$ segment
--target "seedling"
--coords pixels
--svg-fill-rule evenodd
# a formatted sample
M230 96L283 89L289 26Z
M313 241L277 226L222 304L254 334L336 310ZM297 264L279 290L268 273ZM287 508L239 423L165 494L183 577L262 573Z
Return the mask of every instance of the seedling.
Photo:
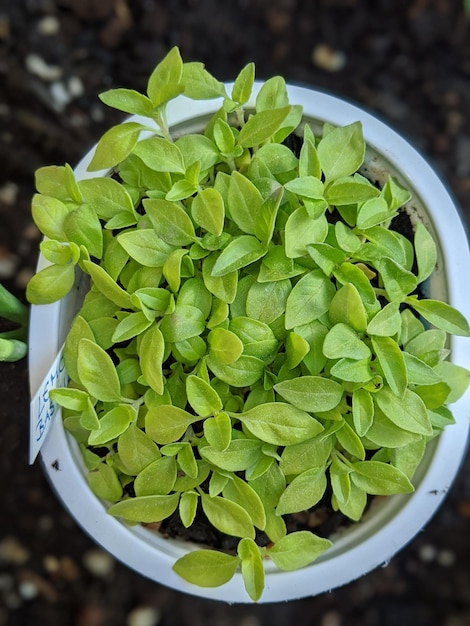
M11 362L21 360L26 354L27 350L26 339L28 323L28 308L22 303L2 285L0 283L0 318L7 322L11 323L12 328L0 332L0 361L9 361Z
M51 264L33 277L26 291L31 302L42 305L66 296L74 283L77 269L89 275L91 287L67 337L64 356L71 386L50 392L63 409L65 426L80 443L92 491L110 504L108 513L131 523L158 524L176 513L188 529L202 513L219 532L239 539L235 551L224 552L208 547L185 554L173 567L182 578L201 587L227 583L239 567L249 596L258 601L264 586L264 559L270 559L283 571L307 566L332 545L330 540L306 530L287 533L286 517L313 508L330 492L332 507L354 521L360 520L371 496L413 492L412 478L429 441L454 421L448 406L468 387L469 372L448 361L447 334L470 335L466 317L446 303L423 297L417 287L432 275L437 257L435 241L422 223L417 223L412 241L393 229L394 219L411 198L409 192L392 177L380 188L360 173L366 147L359 121L340 128L325 124L319 133L303 120L301 107L289 103L284 79L275 76L261 85L254 107L247 107L254 83L255 67L250 63L239 74L230 92L199 63L184 63L175 47L150 75L146 94L118 88L101 94L103 102L122 111L148 118L148 124L129 120L107 131L98 144L89 168L97 177L77 181L70 166L40 168L36 178L38 194L33 198L33 217L45 237L40 251ZM199 132L174 137L166 121L167 106L181 93L190 99L220 98L221 107Z

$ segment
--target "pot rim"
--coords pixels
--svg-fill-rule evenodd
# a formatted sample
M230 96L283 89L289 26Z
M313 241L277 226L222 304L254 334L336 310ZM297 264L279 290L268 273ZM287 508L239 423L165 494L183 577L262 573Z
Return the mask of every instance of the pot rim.
M469 426L470 389L460 400L451 406L457 423L447 429L432 443L414 479L416 490L413 494L389 497L378 503L362 521L338 537L332 548L311 565L293 572L282 572L267 562L265 590L260 602L276 602L316 595L348 583L385 563L419 532L439 507L458 471L466 450ZM448 302L468 316L470 312L470 292L467 281L470 270L470 256L465 229L454 202L446 188L433 169L411 144L381 120L358 106L333 95L312 88L288 85L289 102L302 105L305 117L341 126L361 120L367 147L382 157L429 211L426 215L437 238L442 258L439 271L444 282ZM99 544L126 565L158 583L201 597L230 602L249 602L240 573L222 587L202 588L185 582L171 570L174 560L193 547L177 540L168 540L139 526L131 528L105 512L105 506L90 490L84 476L77 446L65 432L60 418L55 420L40 453L44 470L59 498L82 528ZM33 397L62 345L74 312L79 290L75 290L67 299L52 304L31 307L29 353L31 393ZM220 107L220 99L196 102L179 95L168 108L169 128L215 112ZM464 337L451 337L451 360L470 370L470 353ZM86 168L94 152L94 147L75 168L75 175L80 179L103 175L107 172L87 172ZM254 104L261 83L255 83L250 104ZM131 116L131 121L143 121L139 116ZM40 256L39 267L46 263ZM226 86L229 94L232 86L230 82Z

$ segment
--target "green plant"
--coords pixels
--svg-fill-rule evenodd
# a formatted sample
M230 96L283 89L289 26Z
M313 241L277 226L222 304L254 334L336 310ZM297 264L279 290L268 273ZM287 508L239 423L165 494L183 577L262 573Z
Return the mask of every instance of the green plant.
M26 339L28 323L28 309L0 283L0 317L12 323L15 328L0 332L0 361L17 361L21 359L25 356L27 350Z
M340 128L325 124L319 137L303 119L301 107L289 104L284 80L278 76L263 83L253 109L247 107L254 81L254 65L242 69L230 93L198 63L183 63L175 47L151 74L146 95L124 89L107 91L100 98L110 106L149 118L148 126L131 120L111 129L100 139L89 170L107 170L110 175L77 181L70 166L40 168L36 178L38 193L33 200L33 217L46 238L40 248L50 265L31 278L26 294L37 305L63 297L74 283L76 266L90 276L91 287L69 333L63 354L71 385L50 393L64 409L65 425L80 443L91 489L110 504L108 512L132 524L160 522L177 512L184 527L191 527L200 509L217 530L240 539L233 554L207 549L190 552L175 563L174 569L186 580L206 587L224 584L240 566L248 595L257 601L264 586L263 559L268 557L283 571L307 566L332 544L329 540L303 530L287 533L285 516L312 508L331 490L331 506L352 520L360 520L370 496L413 492L412 477L427 445L454 418L446 405L459 397L468 386L468 371L448 361L447 334L470 335L467 319L446 303L421 297L417 287L434 272L437 247L424 225L417 223L412 242L393 229L393 219L411 196L393 177L380 189L359 173L366 150L360 122ZM221 107L199 132L173 137L166 121L166 104L179 94L195 99L221 98ZM298 151L289 148L294 134L301 145Z

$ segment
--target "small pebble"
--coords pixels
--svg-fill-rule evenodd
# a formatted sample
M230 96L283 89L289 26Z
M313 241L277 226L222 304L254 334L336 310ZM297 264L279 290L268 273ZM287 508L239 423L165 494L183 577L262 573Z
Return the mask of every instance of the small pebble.
M16 201L18 194L19 189L17 184L9 181L4 184L0 189L0 202L1 202L7 205L13 205Z
M161 614L159 610L155 608L151 607L137 607L130 612L127 618L126 626L157 626L161 619Z
M7 537L0 542L0 561L15 565L23 565L30 559L30 552L14 537Z
M43 17L38 23L37 28L39 33L44 36L52 36L57 34L60 29L60 25L59 21L56 17L52 15L48 15Z
M313 49L311 58L314 65L329 72L337 72L343 69L346 64L346 55L341 51L335 50L330 46L326 44L319 44Z
M69 93L72 98L77 98L83 95L85 90L82 80L77 76L71 76L68 81L68 89Z
M69 91L63 82L59 81L56 81L51 84L50 89L50 93L52 97L53 103L56 110L60 112L64 110L67 105L69 104L72 99L72 97Z
M427 544L422 546L419 550L419 556L420 560L427 563L431 562L436 559L437 552L436 548L429 544Z
M336 611L331 610L326 612L321 619L320 626L341 626L342 622L342 618L340 614Z
M52 555L46 555L43 560L43 565L46 572L50 574L56 573L60 568L60 563L58 558Z
M37 586L33 582L29 581L25 581L20 583L18 590L21 597L25 600L31 600L35 598L39 593Z
M112 556L101 550L97 549L87 551L83 556L83 564L92 574L100 578L107 578L113 571L115 562Z
M39 55L32 53L26 56L25 61L26 67L30 73L31 73L46 81L56 81L62 77L62 70L59 66L47 64Z
M436 559L438 564L444 567L450 567L455 563L456 557L455 553L451 550L445 549L439 552Z

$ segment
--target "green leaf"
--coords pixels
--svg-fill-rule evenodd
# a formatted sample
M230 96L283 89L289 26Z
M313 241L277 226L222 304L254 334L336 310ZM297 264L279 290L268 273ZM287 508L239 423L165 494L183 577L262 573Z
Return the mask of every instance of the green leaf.
M186 390L189 403L195 412L202 417L207 417L220 411L223 407L222 402L217 392L208 382L197 376L193 375L189 375L186 379Z
M216 528L222 532L229 535L239 537L246 537L254 539L255 535L255 530L249 514L238 504L220 496L212 497L202 494L201 499L202 508L210 523Z
M178 440L183 436L190 425L200 419L200 417L193 415L178 407L166 404L149 408L145 418L145 432L156 442L162 445L172 443Z
M118 343L126 341L139 335L149 328L153 322L152 318L150 321L142 311L124 314L123 315L113 332L112 339L113 343Z
M328 411L335 408L341 400L343 395L343 387L338 383L330 379L319 376L302 376L299 378L282 381L274 386L275 391L286 400L303 411L314 412Z
M450 389L450 393L447 399L449 404L458 400L466 391L470 383L470 372L465 368L449 361L443 361L435 367L435 373L440 376Z
M325 243L315 243L307 245L306 249L308 253L328 278L330 277L334 269L345 261L346 257L346 253L344 251Z
M355 485L372 495L384 495L386 496L399 493L410 493L414 491L413 486L405 474L395 467L386 463L375 461L358 461L352 465L354 469L351 478Z
M143 201L144 207L151 221L159 236L168 244L178 246L184 246L193 243L196 239L194 228L191 219L184 209L176 204L166 200L149 198Z
M249 429L253 435L268 443L285 446L300 442L314 437L323 430L323 426L315 419L303 410L283 402L271 402L256 406L246 412L235 416ZM290 381L278 384L274 388L281 386Z
M88 171L94 171L108 169L114 167L124 160L134 149L138 141L141 131L145 129L141 124L134 122L125 122L113 127L103 134L97 145L92 159L88 167Z
M187 491L181 495L179 506L179 515L184 527L189 528L193 523L197 513L197 508L199 499L199 495L195 492L191 491Z
M320 555L332 545L331 541L317 536L309 531L296 531L289 534L275 542L273 546L268 549L267 554L279 569L286 571L291 571L302 568L316 560Z
M148 167L158 172L167 172L185 174L185 166L183 156L178 146L174 143L166 139L159 137L153 137L140 141L135 147L133 151Z
M254 282L249 289L246 298L246 312L247 316L269 325L281 316L286 310L289 295L291 292L291 285L289 279L282 280L263 283Z
M326 180L329 181L348 176L356 172L363 163L365 152L365 144L362 132L362 126L360 122L355 122L349 125L334 129L321 139L317 147L318 155L320 160L321 168L324 173Z
M291 331L288 334L285 341L285 351L286 357L285 364L288 369L293 369L301 363L310 350L310 346L306 339L296 333Z
M193 306L184 304L181 305L177 304L173 313L168 314L163 317L160 324L160 329L166 342L172 343L182 341L201 334L204 330L205 326L203 314L201 310Z
M224 203L222 196L215 188L207 188L200 191L195 197L191 205L191 214L193 219L196 223L207 231L217 236L221 235L223 230L225 214Z
M290 106L280 108L267 111L261 111L251 116L247 121L240 131L238 139L238 144L245 148L251 148L261 144L268 140L281 126L284 121L291 110Z
M367 313L363 301L359 292L353 283L346 283L337 291L331 299L328 310L331 323L336 324L340 323L348 325L358 332L364 332L367 327Z
M179 50L175 45L158 64L150 76L147 85L147 92L150 99L156 106L162 104L160 94L161 90L169 85L180 84L183 73L183 62Z
M173 494L171 495L154 495L129 498L116 503L109 508L107 512L111 515L122 518L130 522L151 523L162 521L167 518L176 510L179 500L179 494Z
M414 245L416 253L416 259L418 267L418 284L429 278L436 266L437 260L437 249L433 238L422 222L417 222L415 228Z
M231 240L218 257L212 269L212 275L216 277L220 277L240 269L256 261L264 255L266 251L266 247L261 244L255 237L248 235L242 235Z
M232 272L220 277L212 276L212 270L218 257L217 253L213 253L204 259L202 265L202 274L204 283L209 292L210 292L220 300L226 303L232 303L235 298L237 293L238 277L237 272Z
M470 326L464 315L448 304L437 300L428 299L424 300L419 300L411 297L406 300L423 318L438 328L443 330L448 333L468 337L470 336Z
M256 603L260 598L264 589L265 574L263 560L260 548L251 538L244 538L238 543L237 552L241 560L241 571L244 584L246 590L251 599Z
M321 215L314 220L310 217L306 208L301 206L291 213L288 218L285 227L285 252L287 257L293 258L303 257L307 253L307 249L310 244L321 243L324 241L328 233L328 224L325 215Z
M133 259L145 267L162 267L167 259L173 248L160 238L154 229L149 228L145 229L132 230L121 233L116 237L119 243L129 255Z
M325 466L329 458L333 445L333 437L325 437L323 432L317 436L300 443L287 446L283 450L279 464L282 471L286 476L292 476L300 474L311 468L317 468Z
M372 423L374 416L374 406L372 396L366 389L357 389L353 391L352 398L352 414L354 426L357 433L360 437L364 437L367 433Z
M389 300L401 302L405 299L407 295L415 290L417 286L417 278L412 272L407 270L402 266L392 259L385 257L380 260L378 267Z
M39 194L35 194L32 199L31 207L33 220L41 232L47 237L54 240L63 241L67 239L63 229L63 225L69 211L66 205L60 200L50 196Z
M223 497L232 501L238 504L247 511L254 525L261 530L264 530L266 523L266 517L264 507L259 496L248 483L234 474L223 489Z
M384 337L391 337L400 333L402 324L402 319L400 315L399 304L398 302L391 302L384 306L371 320L368 324L366 329L368 334Z
M91 432L88 440L88 444L94 446L99 446L107 443L113 440L126 431L129 426L136 418L136 411L131 405L121 404L114 407L103 415L100 419L100 428Z
M227 96L223 83L218 81L205 69L203 64L199 62L184 63L182 81L185 88L184 95L195 100L203 100Z
M84 338L79 341L78 348L77 364L78 374L81 382L91 396L104 402L119 402L121 398L121 388L118 375L116 369L110 356L100 347L94 342Z
M427 410L423 400L415 393L407 388L402 398L395 395L391 389L387 387L383 387L374 395L374 399L377 405L392 422L401 428L410 432L429 436L433 433Z
M240 71L233 85L231 96L234 101L240 104L245 104L250 98L255 76L255 63L249 63Z
M261 446L260 441L253 439L232 439L228 447L224 451L211 446L203 445L199 450L202 458L212 465L222 470L233 472L244 471L258 461L261 453Z
M244 350L244 345L238 336L233 332L224 328L219 327L211 330L207 338L210 348L210 352L209 353L212 359L222 365L227 365L233 363L239 359Z
M202 587L216 587L224 584L231 580L239 565L240 561L239 557L230 555L225 553L207 549L190 552L179 558L173 565L173 570L183 579L192 584Z
M365 460L365 450L360 438L351 426L344 420L342 426L335 434L337 440L341 447L353 457L361 460Z
M41 304L49 304L61 299L72 289L75 279L75 269L72 263L67 265L51 265L44 268L36 274L32 276L27 285L26 292L27 300L32 304L40 305Z
M237 336L241 340L242 344L243 353L248 356L252 356L262 360L269 360L275 352L278 344L276 337L270 327L266 324L258 320L242 316L237 316L230 321L229 330Z
M131 475L137 475L151 463L161 457L157 446L145 432L138 427L135 423L131 423L127 429L121 434L118 440L118 452L120 460Z
M96 287L105 297L116 305L123 308L131 308L132 304L130 295L123 289L117 285L117 284L103 268L95 263L86 260L82 262L85 270L91 277Z
M288 486L280 498L276 510L276 515L282 515L305 511L319 502L323 496L325 492L327 484L325 467L314 467L296 476Z
M255 235L255 218L263 202L263 198L260 192L248 178L236 170L231 175L228 189L227 202L227 211L230 217L242 231L248 234Z
M355 330L349 326L343 323L338 323L333 326L328 333L325 338L323 346L323 352L326 357L330 359L348 358L357 360L366 359L371 357L371 353L368 347L359 337Z
M93 493L100 498L113 502L119 500L122 496L122 488L115 471L110 466L105 463L100 463L96 469L88 473L87 477L87 481Z
M391 337L383 337L377 336L372 338L372 347L376 355L385 378L394 394L400 398L403 398L408 384L407 370L403 354L398 345Z
M218 451L222 452L228 449L232 439L232 423L230 417L224 412L220 412L212 418L204 420L204 435L209 445Z
M295 194L304 198L318 200L323 198L324 190L323 182L314 176L309 175L295 178L284 184L285 189ZM325 202L325 209L327 205Z
M298 326L309 323L317 319L327 312L331 302L335 293L335 288L329 279L325 276L321 270L313 270L301 278L296 284L288 296L286 304L286 316L285 325L288 330Z
M134 482L134 488L136 497L159 495L168 495L173 489L177 475L177 464L174 457L164 456L155 460L149 464L139 473Z
M153 111L153 106L151 100L142 94L132 89L118 88L116 89L111 89L99 94L99 97L102 102L108 106L128 113L150 117Z
M84 246L91 256L101 258L103 253L103 234L101 225L97 215L90 205L82 205L79 207L69 212L64 221L63 226L64 231L68 240L79 246Z
M365 230L383 223L390 219L394 215L390 211L386 201L380 197L372 197L361 205L358 211L356 225L358 229Z
M329 204L335 206L342 206L365 202L378 196L380 191L366 179L351 177L344 177L333 181L326 189L325 197Z
M165 349L165 342L162 334L160 330L156 325L144 332L139 345L140 366L146 383L159 395L163 394L164 388L164 380L162 370L162 366Z
M252 385L260 379L263 373L264 367L264 362L257 358L251 356L241 355L234 363L224 364L215 360L210 354L207 360L207 365L217 378L226 383L235 387L244 387Z

